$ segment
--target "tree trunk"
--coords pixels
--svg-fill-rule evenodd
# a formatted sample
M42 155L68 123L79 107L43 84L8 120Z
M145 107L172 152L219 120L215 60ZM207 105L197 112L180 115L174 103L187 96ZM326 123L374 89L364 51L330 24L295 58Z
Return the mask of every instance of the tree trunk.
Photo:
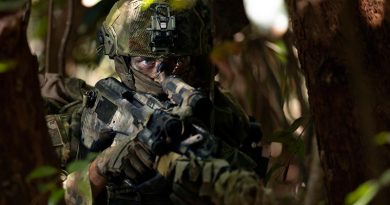
M343 204L346 195L366 180L380 176L384 169L390 167L390 156L389 147L375 145L374 138L377 133L390 130L390 85L389 80L390 68L390 29L389 18L385 16L385 10L390 11L382 0L375 1L361 0L298 1L288 0L288 5L302 69L306 78L310 105L315 125L319 148L320 158L325 174L325 184L328 196L329 204Z
M0 165L1 169L0 174L0 204L43 204L47 203L47 196L37 191L36 184L26 182L26 176L35 168L44 165L50 165L59 167L53 151L47 131L44 118L43 103L40 93L38 79L38 66L36 58L32 55L27 43L26 30L29 15L23 8L15 11L0 11L0 68L0 97L1 95L0 106L1 109L0 116L1 121L0 126Z

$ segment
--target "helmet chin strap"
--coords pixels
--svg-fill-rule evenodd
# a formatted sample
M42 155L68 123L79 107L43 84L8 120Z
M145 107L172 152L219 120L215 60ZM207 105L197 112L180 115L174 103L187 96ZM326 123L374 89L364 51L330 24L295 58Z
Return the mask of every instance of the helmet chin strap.
M115 70L116 72L119 76L122 82L123 83L128 87L133 90L135 90L135 81L134 76L130 69L129 69L127 65L128 65L126 57L122 56L115 56L114 58L115 66Z

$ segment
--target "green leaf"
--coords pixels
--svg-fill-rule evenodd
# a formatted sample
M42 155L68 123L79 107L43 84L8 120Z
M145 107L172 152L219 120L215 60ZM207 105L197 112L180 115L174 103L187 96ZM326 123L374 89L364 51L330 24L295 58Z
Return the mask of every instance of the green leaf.
M390 132L381 132L375 136L374 139L376 144L379 145L390 144Z
M390 169L389 169L383 173L379 180L379 182L381 186L381 187L390 185Z
M1 1L0 2L0 11L12 11L20 8L28 1L26 0L3 0Z
M48 205L54 205L58 204L59 200L63 198L64 194L64 190L62 189L57 189L59 190L55 190L52 192L51 193L48 200Z
M70 173L75 171L82 170L88 167L90 162L99 154L96 153L89 153L86 158L87 159L81 160L77 160L72 162L67 165L66 170Z
M291 152L295 154L297 154L300 159L303 159L305 155L305 149L304 142L301 138L297 138L293 136L291 132L287 131L283 131L276 133L270 137L269 136L266 140L270 142L279 142L287 146L287 149Z
M11 70L15 67L16 63L13 61L0 61L0 74L3 73L7 72Z
M287 55L287 49L285 43L281 40L279 40L274 43L270 42L267 43L267 46L275 52L278 59L284 64L286 64L288 60Z
M86 158L87 161L91 161L95 159L97 157L98 153L89 153Z
M33 179L42 178L46 177L51 176L57 173L58 171L57 169L51 166L40 166L32 171L27 177L27 181L31 181Z
M377 182L373 180L371 180L362 184L354 191L348 194L346 198L346 204L349 205L365 205L369 203L377 193L379 190L379 186Z
M298 155L299 159L303 159L305 155L305 150L304 141L300 138L295 137L293 134L297 129L298 127L302 126L305 120L301 117L296 120L285 130L280 131L276 132L269 137L266 137L265 141L270 142L279 142L287 146L288 150L293 153Z
M301 160L303 160L305 156L305 145L303 140L299 138L296 142L291 148L292 149L294 153L296 153Z
M156 2L156 0L144 0L142 6L141 10L146 11L144 10L148 9L151 5L152 4Z
M41 192L45 192L55 190L57 187L55 183L53 182L50 182L46 183L39 183L37 186L38 190Z
M285 166L279 163L277 163L273 165L266 174L264 178L264 186L266 187L268 182L271 177L275 172L277 170Z
M85 160L76 160L78 161L71 162L71 163L67 165L66 169L69 173L74 172L80 170L82 170L89 166L89 161Z
M197 2L194 0L170 0L170 6L171 6L173 10L178 10L178 11L193 7L193 5Z

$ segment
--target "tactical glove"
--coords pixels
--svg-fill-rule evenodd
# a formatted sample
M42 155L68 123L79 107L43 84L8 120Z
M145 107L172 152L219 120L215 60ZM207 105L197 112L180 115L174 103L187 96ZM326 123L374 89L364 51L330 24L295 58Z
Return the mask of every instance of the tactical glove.
M112 143L116 134L112 129L108 128L104 128L100 131L99 136L96 141L93 141L89 150L93 152L98 152L102 151L110 146L111 146Z
M123 175L130 179L133 183L138 184L154 176L155 172L153 168L154 161L155 157L150 151L146 145L136 139L128 139L117 142L119 143L105 150L96 158L96 162L99 174L107 178L123 176Z
M174 175L172 193L170 197L174 205L203 205L212 204L211 198L210 196L214 195L213 186L214 180L220 171L228 167L228 163L224 160L215 159L205 160L199 160L182 157L177 160L174 166L174 170L172 174Z
M137 183L143 182L148 179L154 176L156 172L153 168L155 157L147 146L147 145L143 143L136 139L129 144L128 150L128 154L124 157L122 161L123 163L122 168L126 176L133 180Z

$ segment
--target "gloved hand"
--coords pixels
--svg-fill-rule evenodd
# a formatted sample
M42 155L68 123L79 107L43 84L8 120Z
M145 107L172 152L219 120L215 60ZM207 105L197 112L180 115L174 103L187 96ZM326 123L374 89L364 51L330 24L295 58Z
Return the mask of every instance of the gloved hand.
M129 145L128 149L128 153L123 159L122 169L126 176L138 183L144 182L145 180L149 179L154 176L156 172L153 167L155 159L155 155L151 152L147 145L143 143L136 138Z
M102 151L110 146L113 142L114 138L116 134L112 129L108 128L104 128L100 131L99 135L98 140L94 141L89 149L90 151L94 152L98 152Z
M136 138L136 139L130 140L130 139L121 141L117 144L104 150L95 160L99 174L107 178L121 176L125 175L127 177L136 184L139 184L155 175L155 171L153 168L155 157L151 152L147 146Z

